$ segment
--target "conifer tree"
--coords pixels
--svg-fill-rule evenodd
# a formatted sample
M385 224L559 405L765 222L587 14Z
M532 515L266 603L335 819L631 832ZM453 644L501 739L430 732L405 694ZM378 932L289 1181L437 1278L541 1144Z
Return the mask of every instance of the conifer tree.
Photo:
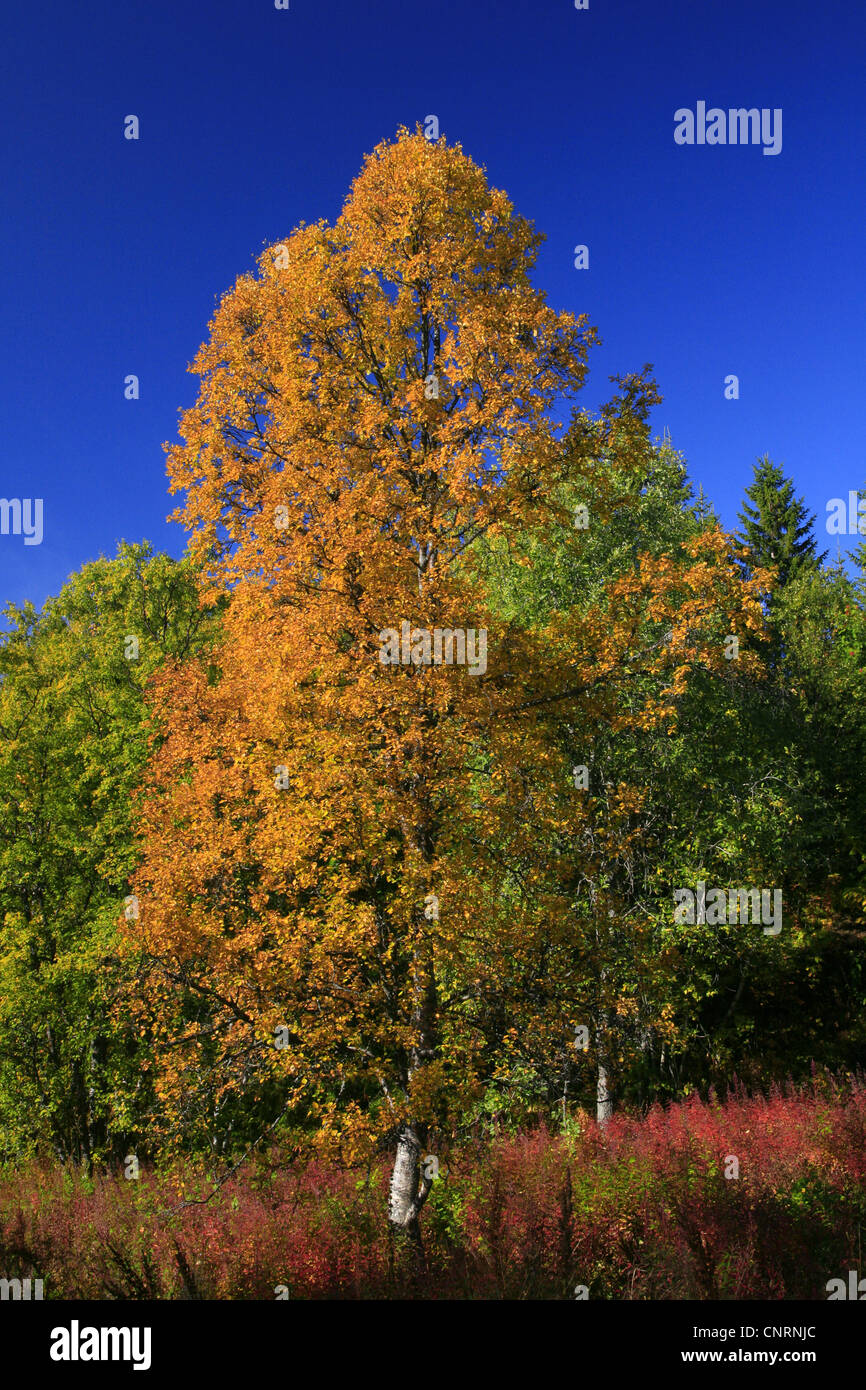
M775 566L778 572L778 585L783 586L805 571L816 568L826 557L826 551L818 557L813 530L815 516L809 513L802 498L795 495L793 481L765 454L755 465L753 483L745 490L747 498L739 515L742 526L741 537L748 551L751 568Z
M860 540L851 554L858 576L856 582L861 592L866 590L866 538ZM860 535L866 537L866 524L861 517L861 509L866 499L866 486L862 486L857 492L858 504L858 531Z

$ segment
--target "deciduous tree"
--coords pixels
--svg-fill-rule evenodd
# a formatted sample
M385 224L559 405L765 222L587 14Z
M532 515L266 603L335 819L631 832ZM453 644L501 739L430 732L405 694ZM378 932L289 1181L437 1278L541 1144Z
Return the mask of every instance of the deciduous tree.
M587 609L522 623L495 617L486 580L465 561L481 538L520 540L551 521L550 501L603 451L626 458L642 436L650 387L632 378L592 428L578 426L563 438L551 408L580 389L594 332L582 319L553 311L529 280L541 238L461 150L405 131L369 156L336 223L302 227L260 258L258 275L242 277L222 302L194 366L201 389L168 456L173 488L187 493L180 513L212 591L231 596L214 656L196 670L164 669L155 691L161 730L143 806L144 860L137 882L142 914L129 933L149 961L141 1008L163 1008L160 1092L182 1120L196 1104L202 1074L217 1077L219 1106L281 1083L272 1123L297 1136L308 1134L336 1161L392 1147L391 1222L414 1235L434 1169L421 1156L447 1139L525 1026L561 1042L584 986L568 974L588 930L562 909L571 886L546 865L551 835L580 837L587 816L551 727L570 709L616 728L668 719L694 665L723 663L722 640L732 621L747 629L761 614L717 530L688 542L688 564L648 556ZM444 632L487 637L483 661L436 661L435 633ZM550 988L527 987L542 961L556 957ZM582 541L561 501L553 518ZM623 816L640 798L622 787Z

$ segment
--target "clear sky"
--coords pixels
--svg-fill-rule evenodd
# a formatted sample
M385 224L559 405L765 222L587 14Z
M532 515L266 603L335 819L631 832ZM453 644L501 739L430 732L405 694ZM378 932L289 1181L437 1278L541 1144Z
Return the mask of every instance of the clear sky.
M602 333L582 400L594 409L610 394L609 375L653 363L665 399L653 417L659 435L665 425L727 524L732 527L756 457L766 451L790 473L818 519L819 540L836 553L824 530L827 502L864 482L866 171L866 12L859 0L727 0L593 0L580 12L571 0L294 0L278 11L271 0L149 0L135 4L48 2L6 10L0 64L3 202L0 367L5 422L0 497L44 499L42 545L0 534L0 600L40 602L88 559L114 554L117 541L145 538L179 556L186 538L169 513L162 442L176 436L177 412L194 401L196 379L186 373L219 297L262 249L303 221L337 217L351 180L374 145L431 114L546 236L535 280L554 307L587 313ZM767 156L760 145L677 145L674 112L706 106L782 109L782 151ZM140 377L140 400L124 400L124 378ZM590 269L574 269L575 245L589 246ZM140 140L124 139L124 117L139 117ZM739 376L739 400L724 399L727 375Z

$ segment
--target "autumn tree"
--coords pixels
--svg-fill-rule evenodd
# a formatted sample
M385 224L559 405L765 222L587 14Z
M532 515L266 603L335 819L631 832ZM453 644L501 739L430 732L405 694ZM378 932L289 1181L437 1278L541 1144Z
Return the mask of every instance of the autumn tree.
M563 910L572 886L546 869L550 832L580 840L587 811L572 781L567 751L550 735L567 710L620 727L675 717L674 701L695 665L723 663L723 634L761 619L718 531L691 541L687 565L650 557L611 586L590 609L520 622L494 616L487 583L466 561L481 538L526 538L551 523L550 501L603 455L626 457L640 445L653 388L634 377L594 424L579 420L566 438L552 420L553 406L580 390L595 332L582 318L553 311L529 281L541 238L461 150L403 131L368 157L335 224L303 226L265 254L222 300L194 366L200 393L168 455L171 482L209 593L231 596L216 651L195 670L164 670L154 693L160 734L143 803L144 859L137 883L142 917L128 931L148 962L139 982L141 1007L164 1017L159 1092L182 1128L216 1122L201 1077L221 1114L280 1088L265 1130L312 1140L334 1161L393 1152L389 1217L419 1242L418 1215L435 1176L435 1157L524 1026L560 1044L582 1008L572 967L596 929ZM551 990L527 986L550 953L555 957ZM583 534L561 500L553 515L580 547ZM621 788L623 816L640 796ZM613 897L592 908L607 919ZM641 672L666 677L641 687Z

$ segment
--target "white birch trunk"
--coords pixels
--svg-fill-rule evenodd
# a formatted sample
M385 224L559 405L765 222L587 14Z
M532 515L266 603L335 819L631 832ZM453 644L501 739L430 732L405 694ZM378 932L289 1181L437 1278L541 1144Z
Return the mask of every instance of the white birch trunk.
M408 1125L400 1131L392 1173L389 1196L389 1220L396 1226L404 1230L412 1225L421 1206L418 1202L419 1188L420 1146L416 1135Z
M613 1114L614 1104L608 1083L608 1074L603 1062L599 1061L598 1066L597 1091L597 1121L601 1127L605 1127Z

